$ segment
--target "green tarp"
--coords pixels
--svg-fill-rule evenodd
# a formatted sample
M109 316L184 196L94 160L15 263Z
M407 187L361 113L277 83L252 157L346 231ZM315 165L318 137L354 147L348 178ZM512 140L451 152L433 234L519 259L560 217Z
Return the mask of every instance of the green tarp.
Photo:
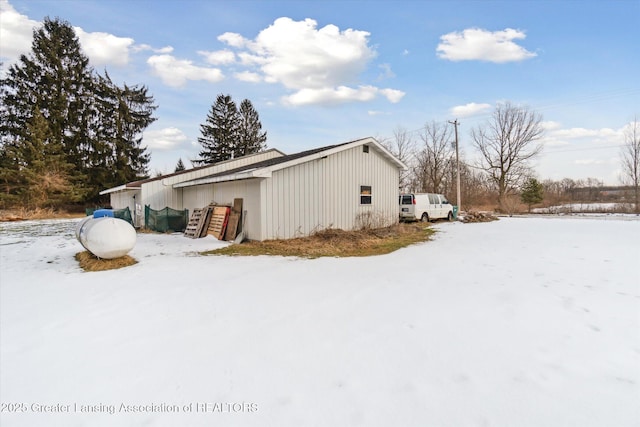
M149 229L153 231L162 232L174 231L175 232L183 232L187 226L189 218L188 210L176 210L168 207L158 210L151 209L149 205L145 205L145 228Z

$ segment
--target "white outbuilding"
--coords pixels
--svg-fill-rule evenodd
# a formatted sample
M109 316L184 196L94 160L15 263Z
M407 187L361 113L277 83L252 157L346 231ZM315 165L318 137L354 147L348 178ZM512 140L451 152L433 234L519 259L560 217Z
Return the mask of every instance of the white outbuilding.
M390 226L398 221L399 174L407 167L373 137L314 149L290 155L283 155L279 150L272 150L152 180L141 181L106 190L101 194L111 194L111 204L116 210L131 205L130 199L136 194L135 204L150 205L152 209L161 209L167 206L176 209L190 209L201 208L212 203L231 205L236 198L243 198L243 209L246 214L244 229L246 237L253 240L286 239L310 235L316 231L331 228L350 230L368 226L375 227Z

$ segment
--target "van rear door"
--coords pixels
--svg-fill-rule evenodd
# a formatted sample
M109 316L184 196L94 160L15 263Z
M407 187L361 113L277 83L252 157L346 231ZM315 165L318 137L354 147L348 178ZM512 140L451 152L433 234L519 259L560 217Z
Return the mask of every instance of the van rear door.
M400 217L408 219L415 219L415 213L414 194L404 194L399 196Z

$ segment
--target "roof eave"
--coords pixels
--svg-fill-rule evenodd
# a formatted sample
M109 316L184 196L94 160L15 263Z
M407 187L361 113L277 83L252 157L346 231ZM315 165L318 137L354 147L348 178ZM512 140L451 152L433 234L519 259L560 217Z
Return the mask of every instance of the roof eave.
M116 192L134 190L139 190L142 188L140 187L129 187L125 184L119 186L104 190L100 192L99 191L99 195L103 195L112 193Z
M173 184L173 188L182 188L215 183L248 179L258 177L254 175L254 170L251 171L238 173L213 177L208 177L182 182Z

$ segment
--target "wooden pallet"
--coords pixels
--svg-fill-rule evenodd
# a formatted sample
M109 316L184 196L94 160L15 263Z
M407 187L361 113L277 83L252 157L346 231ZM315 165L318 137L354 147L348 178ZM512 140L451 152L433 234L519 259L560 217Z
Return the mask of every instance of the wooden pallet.
M207 233L206 232L210 221L211 213L214 207L208 206L204 208L198 208L194 209L184 233L185 236L191 238L198 238L205 237Z
M226 206L215 206L212 213L208 228L207 234L212 235L221 241L225 233L229 216L230 208Z
M183 235L190 238L196 238L200 237L200 224L203 216L203 212L207 208L201 209L197 208L193 210L193 211L188 224Z
M241 225L240 221L242 212L243 198L235 198L234 201L233 206L230 213L226 231L225 233L224 240L228 241L232 241L237 237L237 233L241 231Z
M206 209L206 214L203 214L202 220L199 225L199 237L202 238L207 236L209 226L213 211L213 206L208 206L204 209Z

